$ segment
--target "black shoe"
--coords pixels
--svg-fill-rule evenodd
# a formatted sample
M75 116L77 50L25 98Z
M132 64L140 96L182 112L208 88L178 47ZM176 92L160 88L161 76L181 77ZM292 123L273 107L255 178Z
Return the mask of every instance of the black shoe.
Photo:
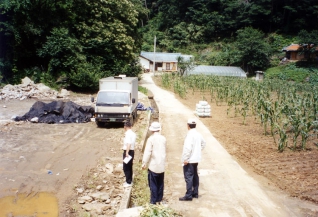
M198 198L200 196L196 195L192 195L192 198Z
M181 197L180 199L179 197L179 201L192 201L192 198L185 197Z

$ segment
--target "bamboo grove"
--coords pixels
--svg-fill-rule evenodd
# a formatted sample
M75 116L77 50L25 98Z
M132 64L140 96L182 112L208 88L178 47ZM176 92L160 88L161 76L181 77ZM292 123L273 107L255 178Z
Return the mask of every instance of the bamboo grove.
M205 99L216 103L216 105L227 105L227 115L242 116L243 124L246 124L248 115L254 117L262 124L265 135L271 134L280 152L284 151L285 147L294 150L306 150L306 145L309 141L313 142L317 147L318 131L318 90L316 86L308 84L292 83L279 80L271 80L257 81L250 79L243 79L235 77L208 76L206 75L193 75L180 77L173 74L162 74L161 80L164 88L171 89L182 98L186 98L188 93L189 94L199 91Z

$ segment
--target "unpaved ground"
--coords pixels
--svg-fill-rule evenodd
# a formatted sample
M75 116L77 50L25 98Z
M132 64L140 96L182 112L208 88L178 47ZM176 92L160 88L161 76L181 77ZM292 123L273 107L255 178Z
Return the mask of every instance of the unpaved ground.
M27 112L35 100L26 101L0 101L0 197L14 194L18 191L27 193L44 191L54 193L58 199L60 210L60 216L68 216L70 202L76 200L74 185L83 186L84 176L89 176L99 169L95 166L103 162L110 162L116 164L121 161L120 141L124 133L122 127L96 128L95 123L55 125L22 123L6 123L12 115L22 115ZM282 153L278 153L271 137L263 136L261 126L252 118L247 121L247 125L242 125L242 118L226 117L226 106L217 107L212 102L212 118L205 118L201 120L229 153L236 158L242 167L269 192L288 193L284 197L274 197L274 199L299 216L318 216L316 205L288 198L287 195L317 202L317 148L313 146L308 146L312 150L304 152L292 152L288 150ZM235 216L244 216L244 214L239 214L234 209L237 204L233 203L230 208L226 204L233 199L226 196L226 188L224 196L217 194L218 186L207 186L202 183L200 198L189 205L178 202L178 197L184 193L184 182L178 183L183 179L180 161L182 142L186 132L185 124L180 121L183 116L183 111L177 111L172 114L173 107L170 111L160 111L161 119L164 123L163 128L163 134L169 135L168 146L168 157L171 161L166 176L165 200L175 208L182 212L187 216L209 216L208 211L198 207L209 204L215 212L228 211ZM177 98L190 109L194 110L196 104L202 97L198 94L184 99ZM214 183L217 178L208 179L207 175L202 172L207 170L201 170L202 181L208 180ZM247 216L258 216L246 206ZM215 171L217 162L205 166ZM172 168L177 168L177 173L171 174ZM48 175L46 170L51 170L54 175ZM227 180L218 180L220 186ZM168 104L165 100L163 95L161 103ZM133 130L138 130L139 126L135 125ZM192 204L199 209L191 209ZM246 205L243 198L241 205ZM70 214L76 217L76 212ZM271 210L265 211L272 214Z
M300 152L292 152L288 150L279 154L272 138L262 135L262 127L252 118L247 121L248 125L242 125L243 119L226 117L226 106L217 107L212 102L212 118L199 118L202 122L227 151L233 156L253 180L234 176L242 169L233 162L223 161L213 149L211 153L204 153L205 157L200 167L202 184L199 199L189 203L178 202L178 197L184 194L185 183L178 181L182 178L182 169L177 167L182 150L182 142L186 133L185 124L181 123L185 116L190 116L190 112L177 111L180 106L169 102L170 96L164 97L162 91L156 89L159 95L157 99L161 105L166 111L160 111L162 121L166 126L163 130L170 143L168 155L168 169L174 172L167 176L166 198L173 207L182 212L187 216L221 216L230 214L230 216L276 216L279 212L279 216L318 216L318 206L314 202L318 192L316 187L317 179L317 148L313 146L308 146L312 151ZM200 94L188 95L187 99L181 99L175 95L189 110L194 111L196 103L203 98ZM255 189L254 193L248 189ZM299 201L296 197L303 199ZM229 170L229 166L234 167ZM308 198L310 201L303 200ZM197 205L201 207L196 209Z
M11 122L10 119L13 115L23 115L29 110L35 101L30 99L21 101L20 100L0 101L0 198L5 196L14 195L18 193L24 193L35 195L39 192L47 192L52 193L58 198L59 212L59 216L68 216L70 209L70 201L76 201L77 195L74 187L83 184L85 180L93 179L98 180L94 177L94 171L101 173L96 166L100 164L110 163L116 166L122 162L122 140L124 133L123 125L110 125L104 128L97 128L94 122L79 124L37 124L26 122ZM145 114L141 112L138 115L138 121L133 128L138 135L142 133L138 130L143 128L140 126L146 124ZM88 95L79 96L73 97L74 101L80 101L87 105L90 99ZM119 180L116 185L121 186L123 181L122 174ZM107 177L102 177L100 181L109 181ZM52 175L47 174L50 169ZM95 185L97 182L87 184ZM120 194L117 190L114 194ZM75 217L78 213L72 213Z
M260 121L255 120L255 117L249 117L243 126L243 117L234 117L233 110L228 117L226 113L227 105L217 106L212 102L212 118L201 118L201 121L209 128L211 132L216 138L226 149L234 157L246 168L255 172L260 175L265 177L293 197L297 197L301 199L312 201L318 204L318 190L317 186L318 182L318 147L313 142L309 141L307 146L308 150L304 151L293 151L287 148L283 153L279 153L273 139L270 135L265 136L263 128ZM191 109L195 110L195 103L198 103L198 99L202 98L200 94L196 93L195 95L190 95L186 100L180 99L182 103L186 105Z

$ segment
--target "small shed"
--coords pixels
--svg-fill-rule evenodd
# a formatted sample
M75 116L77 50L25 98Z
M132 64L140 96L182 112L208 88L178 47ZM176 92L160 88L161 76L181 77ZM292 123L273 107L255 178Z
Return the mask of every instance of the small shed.
M296 44L292 44L284 48L281 50L285 52L285 57L289 60L293 61L306 60L310 58L316 58L318 54L318 47L315 48L315 52L314 53L308 52L308 49L314 48L314 45L312 44L301 44L303 45Z
M189 61L194 56L190 55L183 55L180 53L176 53L150 52L146 52L142 51L139 57L139 59L140 63L144 70L149 71L153 71L153 65L155 62L155 71L161 71L174 72L178 70L178 57L183 57L184 61Z
M264 74L266 74L262 71L255 71L256 76L255 80L263 80L264 78Z
M197 66L196 66L190 71L186 74L191 75L202 74L207 75L226 76L233 76L237 77L246 78L247 77L245 72L239 67L229 66L215 66L203 65L199 65Z

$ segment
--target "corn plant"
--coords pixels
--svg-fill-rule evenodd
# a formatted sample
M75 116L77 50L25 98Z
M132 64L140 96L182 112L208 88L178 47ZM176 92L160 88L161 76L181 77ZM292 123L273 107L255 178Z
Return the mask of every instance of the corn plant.
M287 146L288 136L292 138L293 144L292 149L296 151L299 135L302 139L301 146L303 150L310 136L312 136L318 139L318 129L313 123L318 120L318 87L306 84L292 84L284 81L274 80L266 80L259 82L249 79L241 79L233 77L210 76L204 75L194 75L182 77L165 74L162 77L162 85L167 88L173 88L174 92L178 94L181 98L186 98L187 90L192 90L192 95L196 91L200 92L202 96L206 94L210 94L210 101L220 105L225 102L228 106L227 111L228 116L233 108L235 118L239 113L243 118L243 124L246 124L246 116L252 115L259 119L264 129L264 134L267 135L267 129L270 125L270 133L274 140L277 134L279 137L279 151L283 150Z

